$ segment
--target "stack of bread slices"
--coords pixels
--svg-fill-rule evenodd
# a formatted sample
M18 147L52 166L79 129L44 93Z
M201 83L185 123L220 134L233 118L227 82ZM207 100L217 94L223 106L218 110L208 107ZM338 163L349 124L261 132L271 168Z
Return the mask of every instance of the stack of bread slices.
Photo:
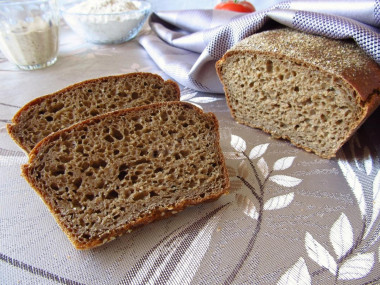
M29 154L29 162L22 166L22 174L40 196L72 243L77 249L88 249L101 245L138 226L173 215L188 206L216 199L229 190L229 180L219 141L218 121L213 113L207 113L188 103L180 102L180 90L177 84L171 80L165 81L159 76L151 73L132 73L123 75L104 77L75 84L55 93L35 99L20 109L8 126L8 132L20 147Z

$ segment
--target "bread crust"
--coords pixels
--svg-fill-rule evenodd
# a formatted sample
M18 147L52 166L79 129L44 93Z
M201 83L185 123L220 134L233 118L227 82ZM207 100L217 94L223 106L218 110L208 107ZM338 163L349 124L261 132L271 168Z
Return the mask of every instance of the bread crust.
M341 42L344 47L337 56L333 53L341 43L337 40L333 40L322 37L318 37L321 41L320 46L316 47L312 47L308 45L303 46L302 41L308 41L314 44L316 42L310 37L317 37L299 32L295 33L286 28L282 28L274 31L258 33L250 38L253 38L238 44L225 53L221 59L216 63L216 72L222 83L226 96L226 100L232 116L235 120L242 124L262 130L276 138L280 138L288 140L294 145L304 149L309 152L313 152L322 157L329 159L335 157L337 152L350 138L380 104L380 67L357 47L354 49L350 46L348 49L353 58L342 59L343 62L336 64L331 60L334 58L338 61L348 45L346 41ZM327 155L298 143L285 134L275 134L261 125L244 122L238 119L233 108L232 97L228 88L226 80L223 74L223 69L227 59L234 56L246 57L253 57L257 55L263 55L269 58L283 60L287 60L296 64L306 66L307 68L317 70L341 79L350 85L353 94L357 94L359 100L358 104L364 109L363 115L350 130L336 147ZM289 48L287 42L295 38L302 43ZM283 38L286 37L289 32L292 36L284 42ZM329 54L330 58L326 58L326 54Z
M212 113L205 113L201 110L190 103L182 102L163 102L154 104L119 110L94 117L77 123L66 128L53 133L46 137L37 144L30 153L28 163L22 166L22 175L30 185L42 199L54 217L56 221L60 226L74 246L78 249L89 249L103 244L114 239L119 236L137 227L174 215L189 206L196 205L204 202L216 200L222 195L228 192L230 185L229 178L223 154L219 143L220 135L217 130L215 134L216 138L215 145L221 166L223 170L224 183L222 188L216 193L204 197L191 200L187 199L166 207L152 210L151 212L131 222L120 227L103 233L97 239L93 239L86 243L82 243L77 240L62 221L59 216L59 213L50 202L43 190L38 187L34 182L34 180L29 171L33 162L45 145L52 143L66 133L70 131L74 131L82 126L88 126L109 117L123 116L128 113L134 113L140 110L148 110L158 109L162 106L167 105L165 106L181 105L185 108L191 109L204 116L215 124L216 130L220 129L216 116Z
M98 84L112 80L125 79L136 77L154 78L163 84L171 86L175 92L175 98L173 98L173 101L180 101L180 89L177 83L169 79L165 81L162 77L156 74L144 72L134 72L136 73L131 73L116 75L101 77L87 80L70 85L60 90L53 93L49 94L36 98L29 102L16 112L16 113L12 119L12 123L7 125L7 130L12 139L15 141L18 146L28 154L31 149L26 145L22 142L22 138L16 134L16 129L17 125L22 121L22 116L31 109L36 106L40 104L48 99L56 98L58 99L65 96L73 90L83 88L87 86L87 85Z

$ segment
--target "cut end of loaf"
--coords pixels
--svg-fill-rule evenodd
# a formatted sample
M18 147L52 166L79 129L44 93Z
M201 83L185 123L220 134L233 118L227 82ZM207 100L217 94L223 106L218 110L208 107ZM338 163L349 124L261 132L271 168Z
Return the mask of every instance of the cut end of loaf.
M35 99L23 107L13 118L13 124L7 126L8 131L11 136L22 149L29 153L38 142L51 133L69 126L77 122L102 114L120 109L128 108L155 103L155 102L178 101L180 97L180 91L178 85L171 80L165 81L158 75L150 73L130 73L121 75L104 77L85 81L73 85L52 94Z
M118 111L94 118L51 135L39 143L30 155L30 162L22 168L24 176L42 198L74 245L79 249L86 249L100 245L136 227L174 214L188 206L216 199L229 190L229 180L219 143L218 124L214 115L205 113L190 104L178 102L171 102Z
M285 59L275 58L268 59L266 55L254 55L246 54L245 56L237 55L229 57L224 64L222 71L226 85L226 91L233 116L239 122L254 127L262 129L269 133L274 137L288 139L296 145L312 151L323 157L333 157L352 129L356 128L357 123L362 117L365 111L356 92L340 78L300 64L295 65L294 62Z
M304 60L279 53L267 52L260 50L255 50L254 39L242 43L242 48L238 45L225 54L223 58L216 65L218 74L223 85L232 116L240 123L266 131L276 138L288 139L295 145L325 158L334 157L339 149L361 124L368 114L372 98L372 94L365 94L368 100L364 102L356 89L339 74L335 74L308 63ZM292 51L293 55L297 53L297 49ZM310 47L313 41L309 41ZM261 43L263 47L266 43Z

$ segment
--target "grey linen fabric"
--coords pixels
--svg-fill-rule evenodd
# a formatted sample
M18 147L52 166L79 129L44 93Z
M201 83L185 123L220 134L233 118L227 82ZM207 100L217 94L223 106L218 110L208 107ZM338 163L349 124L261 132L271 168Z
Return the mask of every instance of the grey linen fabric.
M224 93L215 71L215 63L228 49L241 40L264 29L269 25L277 23L302 31L325 36L336 39L352 39L371 57L380 65L380 0L351 1L347 0L297 1L291 0L279 3L265 10L247 14L220 10L193 10L165 11L153 13L148 21L154 33L141 36L139 41L157 65L167 74L186 87L199 91L214 93Z

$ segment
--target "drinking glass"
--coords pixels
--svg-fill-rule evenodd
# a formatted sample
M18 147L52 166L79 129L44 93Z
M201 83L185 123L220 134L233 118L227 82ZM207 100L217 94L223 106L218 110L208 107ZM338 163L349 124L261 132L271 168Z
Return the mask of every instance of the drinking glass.
M20 69L27 70L31 70L43 68L51 65L55 63L57 59L59 40L59 13L58 6L55 0L18 0L16 1L0 1L0 49L6 58L11 62L17 65Z

